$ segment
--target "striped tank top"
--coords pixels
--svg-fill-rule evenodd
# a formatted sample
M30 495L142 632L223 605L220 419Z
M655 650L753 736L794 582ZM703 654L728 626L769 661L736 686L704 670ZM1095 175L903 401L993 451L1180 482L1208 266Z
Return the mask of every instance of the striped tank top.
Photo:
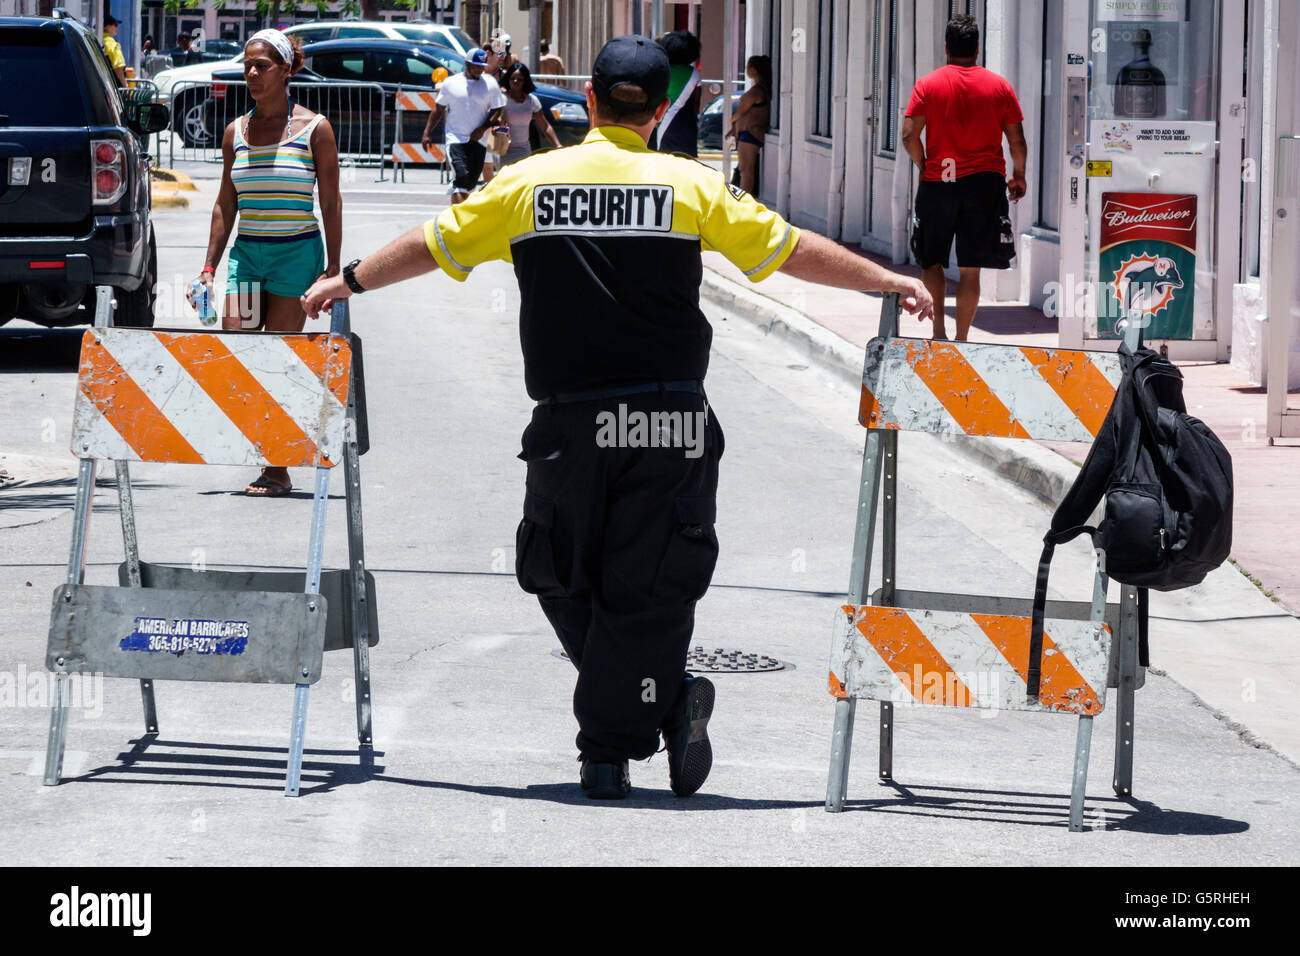
M302 130L280 143L263 146L250 146L245 139L246 117L235 123L234 158L231 171L231 179L236 190L239 221L238 239L257 241L289 241L307 238L318 234L319 228L314 213L315 164L310 142L312 131L324 116L316 115Z

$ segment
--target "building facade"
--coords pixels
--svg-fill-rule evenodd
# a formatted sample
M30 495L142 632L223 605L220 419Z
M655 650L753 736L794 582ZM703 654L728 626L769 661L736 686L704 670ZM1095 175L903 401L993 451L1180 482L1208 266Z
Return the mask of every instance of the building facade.
M909 227L918 174L898 139L914 81L944 64L943 32L950 15L969 12L981 25L981 64L1009 79L1021 101L1028 144L1028 195L1010 210L1019 253L1014 269L985 275L984 294L999 300L1027 302L1058 318L1062 345L1082 345L1110 337L1119 268L1113 260L1133 247L1114 226L1169 214L1195 229L1156 237L1181 265L1182 287L1152 320L1149 337L1163 341L1174 358L1231 361L1263 378L1270 282L1290 284L1292 315L1300 314L1300 263L1271 260L1273 218L1268 199L1279 174L1274 156L1279 136L1300 133L1300 4L1278 0L750 0L745 20L745 49L772 56L777 97L763 155L760 196L794 221L898 262L907 262ZM1300 344L1291 343L1291 382L1300 384Z

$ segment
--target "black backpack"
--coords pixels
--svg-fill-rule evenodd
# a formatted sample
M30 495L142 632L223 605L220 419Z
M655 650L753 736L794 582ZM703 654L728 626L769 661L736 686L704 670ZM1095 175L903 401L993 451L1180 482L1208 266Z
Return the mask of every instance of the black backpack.
M1046 536L1037 576L1027 679L1029 700L1037 700L1043 641L1043 624L1049 569L1055 545L1087 532L1105 559L1104 571L1115 581L1139 588L1139 659L1143 667L1148 665L1147 625L1148 589L1175 590L1196 584L1228 557L1231 543L1233 487L1230 452L1203 422L1187 414L1182 395L1182 376L1176 365L1140 344L1135 354L1121 343L1122 378L1106 418L1076 480L1056 510ZM1104 516L1097 528L1084 524L1104 495Z

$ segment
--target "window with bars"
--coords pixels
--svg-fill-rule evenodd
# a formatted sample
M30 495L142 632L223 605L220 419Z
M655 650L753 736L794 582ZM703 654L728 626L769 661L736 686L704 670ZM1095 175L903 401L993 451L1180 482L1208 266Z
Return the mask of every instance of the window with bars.
M814 95L814 120L811 132L815 136L830 138L834 135L833 122L833 94L836 69L833 56L834 36L835 0L817 0L817 19L816 28L817 48L814 63L815 75L813 87Z
M772 81L769 127L771 131L778 131L780 127L780 74L783 58L783 53L788 39L783 35L781 23L781 0L769 0L767 13L765 50L771 61Z
M896 152L898 93L897 86L898 0L878 0L876 11L876 42L873 54L876 89L882 91L880 99L879 153L890 156Z

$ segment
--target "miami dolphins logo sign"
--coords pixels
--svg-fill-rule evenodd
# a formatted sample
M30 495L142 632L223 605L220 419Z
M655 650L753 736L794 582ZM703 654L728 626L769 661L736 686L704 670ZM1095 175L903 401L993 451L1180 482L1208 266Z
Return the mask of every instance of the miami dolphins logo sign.
M1103 337L1114 336L1117 320L1135 313L1145 319L1147 339L1191 339L1193 330L1196 265L1197 196L1193 195L1145 193L1103 193L1100 221L1098 275L1101 284L1098 306L1098 331Z
M1176 262L1170 257L1144 253L1131 256L1125 260L1116 271L1111 284L1116 299L1125 313L1136 311L1148 317L1154 317L1171 304L1177 291L1183 288L1183 281Z

